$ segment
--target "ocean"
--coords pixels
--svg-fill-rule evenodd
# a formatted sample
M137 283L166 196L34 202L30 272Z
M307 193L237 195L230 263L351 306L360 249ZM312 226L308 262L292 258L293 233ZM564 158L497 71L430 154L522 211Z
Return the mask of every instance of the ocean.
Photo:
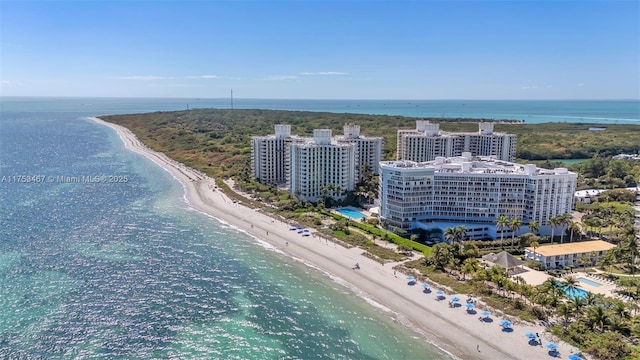
M596 124L633 124L640 125L640 100L294 100L272 99L216 99L165 98L161 99L147 98L30 98L10 97L5 99L17 104L29 103L30 108L45 106L52 112L65 111L79 111L93 109L100 114L106 114L206 108L217 108L268 109L344 113L353 113L417 117L494 119L495 120L516 120L528 123L562 122Z
M87 119L90 115L178 109L182 104L152 100L4 99L0 104L0 359L9 359L345 359L447 359L451 357L392 319L394 315L360 297L340 282L274 250L257 239L187 207L181 186L173 177L147 159L126 150L114 131ZM92 181L103 176L113 182Z
M96 359L100 358L143 359L449 359L448 355L393 319L394 315L361 297L337 280L275 251L261 241L189 208L184 199L182 187L173 177L148 160L125 149L114 131L89 120L87 116L211 107L231 107L228 99L0 98L0 359ZM538 119L603 119L604 123L640 123L639 102L576 102L570 102L514 103L379 101L250 100L234 99L234 107L386 114L409 116L429 116L440 112L448 114L530 114ZM93 181L99 178L113 181Z

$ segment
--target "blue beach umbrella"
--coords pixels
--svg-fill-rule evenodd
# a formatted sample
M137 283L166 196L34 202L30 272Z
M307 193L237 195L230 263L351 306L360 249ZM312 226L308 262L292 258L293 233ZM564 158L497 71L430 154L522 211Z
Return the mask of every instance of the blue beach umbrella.
M422 283L421 286L425 289L430 289L430 285L427 283Z
M491 313L490 311L485 311L487 310L483 311L480 314L484 317L488 317L492 314Z
M456 296L453 297L452 296L450 300L454 302L459 302L460 300L460 298Z
M525 335L527 338L532 339L536 339L537 337L537 335L535 333L531 332L526 332Z
M465 304L467 310L471 310L475 308L475 305L471 303L466 303L468 304Z
M510 321L506 320L501 320L500 322L500 326L504 327L509 328L513 325L512 324Z
M444 295L444 291L440 290L439 290L435 292L437 293L435 294L440 295Z
M408 280L410 282L416 281L415 280L414 276L406 276L406 280Z
M582 357L576 354L570 354L569 356L568 354L568 359L571 360L583 360Z
M558 345L554 343L548 343L544 346L548 349L552 351L556 351L558 347Z

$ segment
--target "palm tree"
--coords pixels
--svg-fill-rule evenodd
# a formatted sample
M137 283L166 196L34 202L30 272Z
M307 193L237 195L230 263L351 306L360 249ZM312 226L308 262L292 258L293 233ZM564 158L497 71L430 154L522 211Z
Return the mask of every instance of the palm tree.
M591 263L591 260L586 256L581 256L578 261L580 265L582 265L584 272L586 269L586 265Z
M539 231L540 227L537 221L533 220L528 223L528 226L531 231L532 232L537 235L538 231Z
M604 269L608 269L609 268L615 263L615 257L613 249L609 251L599 258L598 262L600 266Z
M459 231L457 227L448 227L445 231L445 239L451 242L452 243L457 239L458 235L458 231Z
M570 214L569 214L566 213L559 216L559 221L558 225L562 227L563 227L563 230L564 230L564 226L567 225L572 218ZM561 233L561 240L560 242L562 245L565 232L566 231L563 231Z
M564 294L568 297L575 297L567 294L574 294L577 289L579 289L579 282L575 277L571 276L569 276L561 283Z
M582 313L583 309L586 305L585 301L581 298L576 296L570 299L570 303L573 309L575 317L578 318Z
M539 242L534 240L534 241L531 242L530 246L533 247L533 260L535 260L536 256L536 248L539 247Z
M568 323L568 319L571 313L571 309L567 304L564 303L560 304L556 307L556 311L557 315L564 317L563 322L563 327L566 327Z
M468 232L468 231L464 225L457 226L458 238L459 241L463 241L465 238Z
M454 257L449 244L444 243L440 243L432 246L432 253L430 258L433 262L437 269L444 271L446 271L446 267L451 263Z
M509 229L512 231L511 248L514 248L514 242L515 234L520 228L522 224L522 222L521 220L517 218L513 218L509 223Z
M564 291L562 283L559 281L554 277L549 278L543 282L542 287L545 291L549 292L552 295L558 297L564 295Z
M589 321L593 324L599 326L601 333L604 332L604 328L609 322L609 316L606 311L602 306L596 306L589 309Z
M560 220L558 217L554 216L555 217L551 217L548 221L549 225L551 225L551 243L552 245L554 241L554 237L555 227L559 225L560 221Z
M464 225L461 225L456 227L456 238L453 240L459 242L459 252L462 253L463 247L463 241L466 237L468 231Z
M614 305L612 309L613 313L623 319L630 319L631 315L626 305L623 301L615 299Z
M593 306L597 304L598 302L598 297L594 294L590 292L587 292L586 296L583 299L585 303L586 306Z
M460 271L462 274L464 279L466 280L466 274L472 274L479 270L480 267L477 259L475 258L467 258L463 263L462 267Z
M629 237L628 241L625 242L622 247L622 250L625 255L624 257L630 270L632 274L635 272L635 264L636 260L640 257L640 250L637 243L636 244L635 236Z
M570 237L570 242L573 242L573 238L576 233L580 234L580 230L581 230L577 222L576 222L572 220L568 222L568 225L567 230L569 231Z
M594 250L589 253L589 258L591 262L591 266L595 266L595 262L597 255Z
M499 215L496 221L496 228L501 231L501 246L503 242L504 229L508 226L509 222L509 218L504 215Z

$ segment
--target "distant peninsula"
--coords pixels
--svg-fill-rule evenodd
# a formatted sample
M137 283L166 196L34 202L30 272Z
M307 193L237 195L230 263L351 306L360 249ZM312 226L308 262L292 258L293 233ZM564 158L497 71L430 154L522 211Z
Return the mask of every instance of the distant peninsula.
M102 120L127 127L151 149L164 153L176 160L213 176L232 176L248 168L251 155L250 140L252 136L271 134L275 124L289 124L293 133L311 136L313 129L326 128L339 132L345 123L355 123L361 126L362 133L367 136L382 136L385 142L383 156L385 160L395 159L397 130L415 128L415 121L423 119L439 123L442 131L463 132L476 132L478 122L494 120L482 119L420 118L398 116L254 109L196 109L191 110L122 115L102 115ZM528 124L514 120L510 121L496 121L495 131L515 134L518 138L516 150L517 162L525 162L564 159L586 159L597 155L610 156L622 153L640 153L640 126L615 124L600 125L575 123L554 123ZM593 131L594 125L600 131Z

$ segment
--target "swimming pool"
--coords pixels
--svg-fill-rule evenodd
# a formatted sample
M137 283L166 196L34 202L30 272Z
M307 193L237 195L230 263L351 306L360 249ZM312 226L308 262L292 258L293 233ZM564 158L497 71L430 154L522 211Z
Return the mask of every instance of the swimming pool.
M358 211L354 210L350 208L340 208L336 209L336 211L341 214L345 216L349 217L353 219L357 219L358 220L366 217L367 216Z
M580 289L572 289L570 290L566 285L563 289L565 293L568 297L576 298L585 298L587 294L587 291Z
M602 285L598 283L589 279L581 277L580 276L577 280L588 285L595 287L599 287Z

